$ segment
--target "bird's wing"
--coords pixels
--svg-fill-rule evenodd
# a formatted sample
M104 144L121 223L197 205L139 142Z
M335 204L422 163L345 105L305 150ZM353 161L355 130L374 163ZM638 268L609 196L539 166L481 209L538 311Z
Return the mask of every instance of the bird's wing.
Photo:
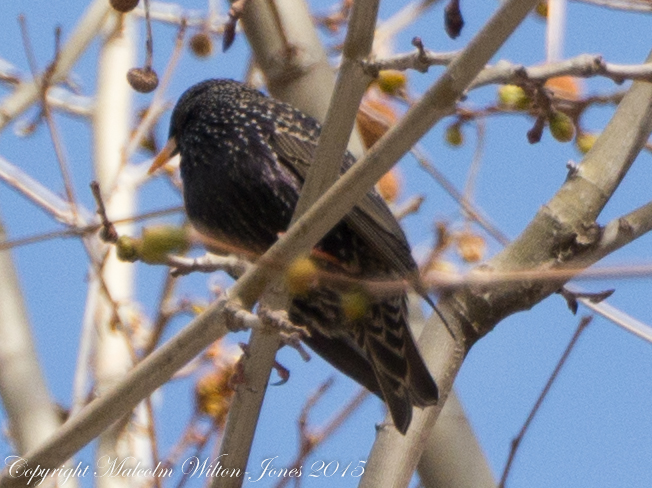
M370 191L347 215L344 219L358 235L362 237L369 246L377 252L402 276L413 275L417 267L402 229L381 197L374 191ZM316 150L316 143L307 138L303 138L292 132L276 130L270 138L269 142L278 156L281 163L298 176L301 180L305 179ZM346 171L355 161L354 157L347 151L342 168L342 172Z
M323 335L317 330L311 331L311 335L301 338L309 347L337 369L346 375L352 378L367 389L381 398L383 398L378 381L366 354L362 350L351 338L345 335L335 336L328 336Z

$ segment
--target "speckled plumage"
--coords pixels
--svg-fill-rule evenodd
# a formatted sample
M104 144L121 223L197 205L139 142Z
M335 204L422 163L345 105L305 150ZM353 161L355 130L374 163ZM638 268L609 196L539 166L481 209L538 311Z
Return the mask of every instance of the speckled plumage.
M180 153L186 211L195 228L217 241L247 252L262 253L276 241L279 233L287 229L318 140L320 127L317 121L288 105L265 96L259 92L232 80L207 80L188 89L179 100L173 112L170 131ZM348 319L342 308L342 289L320 281L319 286L300 296L293 297L289 315L294 324L307 326L312 336L304 340L310 347L336 367L385 399L399 432L405 432L411 420L413 405L423 407L437 403L438 391L419 354L408 327L405 292L392 296L372 297L364 315L354 320ZM367 280L412 277L417 270L403 232L380 196L371 191L316 247L319 255L328 257L317 260L321 269ZM355 158L347 153L343 165L344 170L353 164Z

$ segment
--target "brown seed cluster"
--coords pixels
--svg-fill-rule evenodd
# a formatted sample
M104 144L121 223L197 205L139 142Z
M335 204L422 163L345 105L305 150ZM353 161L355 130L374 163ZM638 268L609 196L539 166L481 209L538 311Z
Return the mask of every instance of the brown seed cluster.
M211 55L213 51L213 43L211 37L207 33L203 32L199 32L194 35L190 38L189 45L192 52L198 57L202 58L207 57Z

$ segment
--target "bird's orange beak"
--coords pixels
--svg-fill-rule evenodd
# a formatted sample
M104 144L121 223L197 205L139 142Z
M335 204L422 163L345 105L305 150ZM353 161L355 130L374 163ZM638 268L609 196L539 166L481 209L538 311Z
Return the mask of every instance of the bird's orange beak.
M176 141L174 137L171 137L163 148L156 156L153 161L153 162L148 171L148 174L152 174L157 170L165 165L171 158L176 151L177 147Z

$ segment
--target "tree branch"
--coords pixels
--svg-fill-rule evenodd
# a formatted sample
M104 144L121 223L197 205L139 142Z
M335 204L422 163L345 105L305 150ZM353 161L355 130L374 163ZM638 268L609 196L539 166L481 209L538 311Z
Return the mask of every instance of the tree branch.
M107 0L95 0L89 7L61 51L55 70L49 75L49 84L55 84L65 80L77 60L96 36L111 9ZM4 130L8 123L34 103L39 101L41 96L41 89L44 74L35 80L20 83L11 95L5 98L0 106L0 131Z
M448 397L437 422L429 436L418 466L418 471L422 484L426 487L467 488L495 488L496 484L482 449L474 435L470 424L456 394L453 390Z
M362 62L371 52L379 3L377 0L366 0L353 3L343 51L343 57L339 73L323 127L313 163L310 167L292 220L299 217L330 187L340 174L344 154L353 128L360 103L367 87L372 78L363 71Z
M527 67L504 60L500 61L493 66L488 66L481 72L470 86L469 90L492 84L515 84L527 81L544 82L551 78L562 76L570 76L584 78L599 76L611 79L617 83L621 83L626 80L635 80L652 81L652 63L646 63L634 65L624 65L608 63L599 55L582 54L576 57L561 61L547 63L543 65ZM422 50L417 49L413 52L395 55L382 59L364 61L364 67L367 72L372 73L387 69L402 70L412 69L422 72L427 72L430 66L440 65L447 66L460 52L437 53L426 49Z

